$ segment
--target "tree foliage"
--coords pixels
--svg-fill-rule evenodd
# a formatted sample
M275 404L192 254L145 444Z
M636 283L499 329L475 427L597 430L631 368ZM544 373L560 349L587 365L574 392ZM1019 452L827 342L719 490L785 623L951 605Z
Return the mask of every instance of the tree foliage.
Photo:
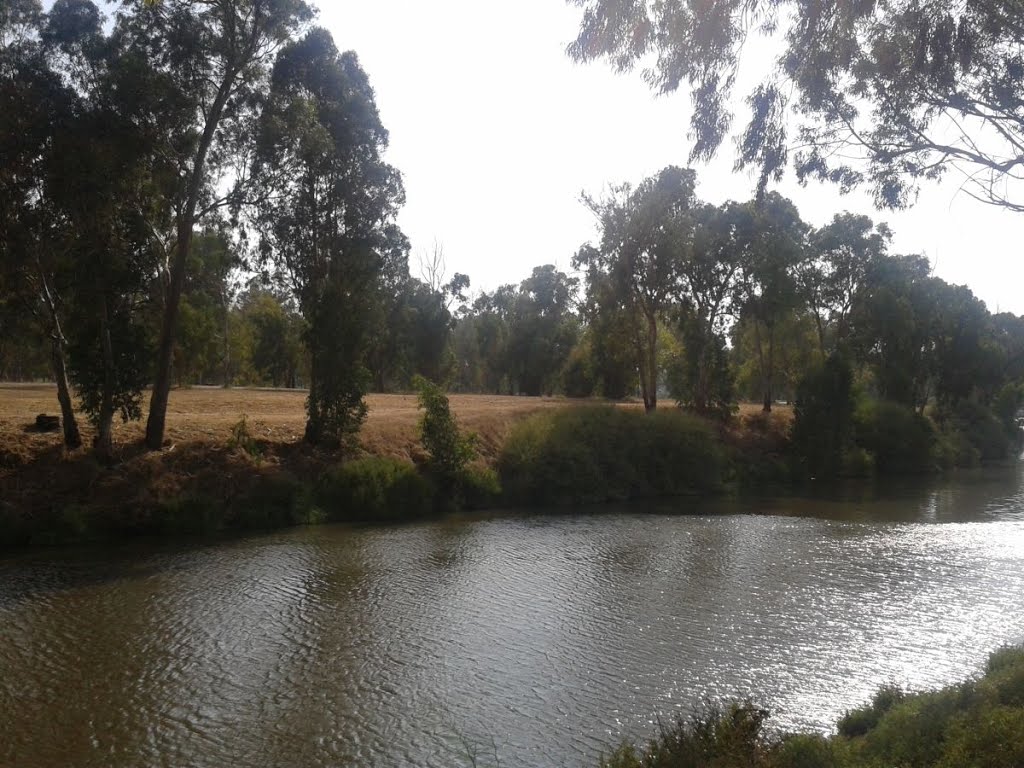
M405 196L399 173L381 159L389 136L380 121L369 82L354 53L338 53L327 31L317 29L282 50L273 69L271 98L262 118L259 151L255 174L268 192L258 206L263 252L285 274L308 324L305 338L311 359L306 437L313 443L347 441L358 429L366 411L362 399L371 379L365 360L385 274L406 269L407 241L393 220Z
M568 51L578 62L605 58L620 72L650 61L643 74L653 89L666 94L686 86L693 102L690 130L692 160L709 160L733 131L735 90L744 54L765 39L776 42L782 53L745 97L748 118L736 132L736 169L755 169L762 192L769 181L779 179L791 159L800 179L819 178L835 182L843 191L868 184L879 206L901 207L912 203L919 183L953 171L970 195L1018 211L1024 210L1017 184L1024 171L1024 67L1020 52L1024 32L1017 0L953 3L895 0L883 4L848 0L827 3L774 0L678 3L649 0L573 0L583 11L578 36Z

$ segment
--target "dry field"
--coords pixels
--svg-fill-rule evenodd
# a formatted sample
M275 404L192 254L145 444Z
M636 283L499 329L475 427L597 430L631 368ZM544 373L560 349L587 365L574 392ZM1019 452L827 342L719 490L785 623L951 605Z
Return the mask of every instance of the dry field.
M302 437L305 422L304 391L237 388L229 389L197 387L172 391L168 408L166 437L172 443L202 442L221 443L230 437L232 427L245 415L251 433L255 438L277 443L295 442ZM55 386L43 384L0 384L0 446L9 451L25 450L33 453L58 445L61 438L59 433L40 434L24 430L39 413L59 414ZM572 402L561 398L535 398L482 395L451 395L450 400L453 411L464 428L478 433L482 454L494 455L511 424L519 418L545 408L564 406ZM371 395L367 397L369 413L360 436L363 447L370 453L400 457L414 457L418 451L417 428L417 404L415 395ZM144 422L122 424L118 418L115 422L115 442L123 444L140 440L144 432ZM84 418L80 421L87 441L91 438Z
M166 438L172 443L224 443L230 436L232 427L245 415L252 437L274 443L294 443L302 437L305 421L304 392L289 390L197 387L172 391L168 410ZM449 396L452 409L463 429L477 433L481 452L486 459L495 457L511 425L521 418L543 409L569 406L580 402L557 397L547 398L457 394ZM55 386L44 384L0 384L0 447L8 452L37 454L60 445L60 433L40 434L25 430L38 413L59 414ZM369 413L360 435L361 444L369 453L406 458L420 458L417 431L418 414L415 395L371 395L367 397ZM122 445L140 441L144 431L144 421L122 424L118 418L115 422L115 441ZM741 415L759 413L759 405L741 405ZM86 441L90 439L88 423L82 418L81 423ZM777 418L788 418L790 409L781 407Z

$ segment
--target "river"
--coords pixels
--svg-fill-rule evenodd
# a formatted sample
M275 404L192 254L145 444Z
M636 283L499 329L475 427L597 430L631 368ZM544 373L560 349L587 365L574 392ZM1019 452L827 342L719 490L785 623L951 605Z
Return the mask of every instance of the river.
M633 506L559 517L509 516L374 529L323 526L198 547L122 547L39 553L0 559L0 765L124 768L131 766L431 766L500 765L506 768L594 765L601 750L654 732L658 718L671 718L703 700L749 696L770 708L777 726L827 730L841 712L866 700L878 685L892 681L916 688L939 686L978 672L990 649L1024 639L1024 471L1021 466L934 483L845 499L734 500L677 508Z

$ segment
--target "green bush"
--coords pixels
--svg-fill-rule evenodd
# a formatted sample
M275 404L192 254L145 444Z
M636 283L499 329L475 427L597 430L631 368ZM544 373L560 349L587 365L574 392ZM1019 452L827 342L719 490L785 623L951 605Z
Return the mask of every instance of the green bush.
M338 521L367 522L392 521L421 518L433 511L435 490L428 481L409 463L390 458L369 457L346 462L323 476L317 490L317 501L329 520Z
M1024 708L1024 650L1017 648L1006 648L995 652L990 656L986 677L980 685L981 692L990 700L1000 705Z
M475 455L475 435L463 436L451 412L448 397L440 387L421 376L417 375L412 382L418 393L418 407L424 411L419 424L421 440L424 447L430 454L430 467L440 477L446 479L458 478Z
M868 762L873 761L881 765L906 766L933 766L942 755L942 746L951 723L959 714L972 705L974 698L974 687L968 684L907 697L887 710L872 729L865 734L859 750L860 755Z
M1024 765L1024 710L1019 707L995 707L953 723L946 740L941 760L936 763L936 768L1017 768Z
M992 411L980 404L968 401L963 401L949 411L941 413L937 418L942 426L942 431L957 449L954 457L957 461L956 466L975 466L979 463L1004 460L1008 457L1014 444L1012 434Z
M773 734L764 727L767 713L746 703L723 708L710 707L665 729L643 749L626 743L601 762L602 768L1019 768L1024 767L1024 648L1004 648L990 655L984 678L929 692L908 694L893 685L881 688L870 704L846 714L838 723L838 733L830 738L815 734Z
M660 734L641 751L626 744L601 762L602 768L738 768L769 768L772 739L765 726L768 711L746 704L734 704L724 709L711 706L662 729Z
M847 712L837 723L837 729L840 734L849 737L861 736L876 726L883 715L905 699L906 693L898 686L891 685L880 688L874 696L870 704Z
M784 737L772 756L771 763L772 768L841 768L844 764L841 744L817 734L795 734Z
M993 413L1002 425L1005 432L1015 447L1020 448L1024 439L1024 434L1018 421L1021 411L1024 406L1024 384L1008 383L998 393L992 406Z
M487 467L470 466L463 473L460 480L463 501L465 508L472 510L491 509L500 502L502 494L500 480L496 471Z
M215 533L223 528L225 519L224 505L210 498L199 495L186 495L163 503L158 512L157 526L163 533L175 535L194 535Z
M435 498L439 511L455 511L463 507L465 502L463 483L468 465L475 457L475 434L463 435L450 411L449 398L439 386L418 375L413 378L413 385L418 391L418 407L424 411L419 424L421 441L430 456L426 469L437 488Z
M682 494L715 489L721 481L723 458L717 435L703 421L677 410L648 413L605 406L571 408L537 414L515 426L506 441L498 461L502 489L512 503L528 505L567 505Z
M854 415L855 440L858 446L872 454L878 474L912 474L932 471L937 467L933 451L936 442L934 429L927 419L910 408L894 402L869 400L860 404Z
M1013 646L1004 646L991 653L986 664L986 675L993 675L1003 671L1020 667L1024 669L1024 648Z
M868 478L875 474L875 465L874 456L863 448L853 447L845 451L842 457L842 464L841 473L844 478Z
M585 398L593 395L597 387L597 383L590 358L589 350L584 345L578 345L571 352L563 368L561 376L565 395L571 398Z

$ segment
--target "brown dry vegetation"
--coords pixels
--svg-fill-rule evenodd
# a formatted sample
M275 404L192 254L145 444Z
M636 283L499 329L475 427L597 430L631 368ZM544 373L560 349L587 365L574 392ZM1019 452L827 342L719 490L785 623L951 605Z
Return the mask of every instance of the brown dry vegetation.
M275 444L298 442L303 434L305 420L304 391L237 388L204 388L177 389L171 393L167 417L167 442L172 446L197 443L222 444L230 438L232 428L244 415L253 438ZM60 433L40 434L25 430L39 413L59 413L55 388L50 385L0 384L0 451L28 458L60 446ZM451 407L463 429L478 433L480 452L489 459L495 456L510 426L518 419L542 409L564 406L573 402L566 399L454 394L450 396ZM409 459L421 458L417 435L418 414L416 396L372 394L366 397L369 413L360 435L361 446L369 453ZM143 437L144 421L125 424L115 423L115 442L121 446L130 445ZM86 443L92 438L88 424L83 420L82 426Z

